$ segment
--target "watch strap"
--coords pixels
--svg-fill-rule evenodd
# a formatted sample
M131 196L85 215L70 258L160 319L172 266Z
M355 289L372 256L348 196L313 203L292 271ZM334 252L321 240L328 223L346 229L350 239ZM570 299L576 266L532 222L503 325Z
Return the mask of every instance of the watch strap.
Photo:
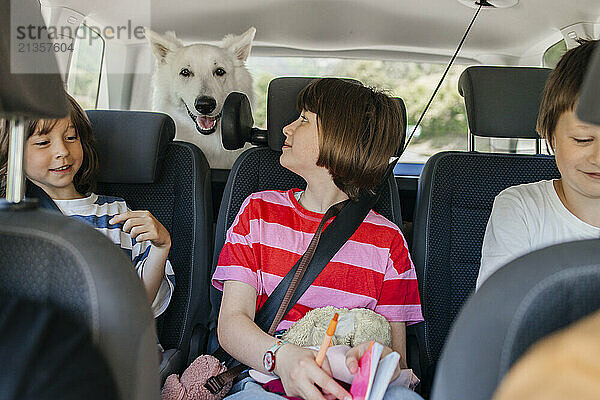
M273 375L275 375L273 372L275 368L276 364L276 357L275 355L278 350L284 345L288 343L289 342L279 339L277 339L277 340L265 353L263 357L263 361L265 369L270 373ZM266 361L269 356L269 352L272 359L272 364L269 369L269 367L265 361Z
M288 343L287 341L279 339L277 339L275 344L268 349L267 352L272 352L273 354L280 348L284 345Z

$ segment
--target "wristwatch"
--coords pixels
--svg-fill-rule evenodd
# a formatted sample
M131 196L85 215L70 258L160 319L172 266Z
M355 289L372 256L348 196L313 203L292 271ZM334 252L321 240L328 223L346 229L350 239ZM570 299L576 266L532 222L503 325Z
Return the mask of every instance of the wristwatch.
M286 341L278 339L275 344L266 351L263 357L263 366L269 373L273 373L276 365L276 357L275 353L284 345L288 343Z

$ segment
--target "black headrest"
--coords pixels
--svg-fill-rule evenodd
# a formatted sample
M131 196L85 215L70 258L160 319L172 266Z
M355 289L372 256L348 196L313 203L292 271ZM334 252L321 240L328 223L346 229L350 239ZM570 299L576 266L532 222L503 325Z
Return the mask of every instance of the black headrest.
M578 117L582 120L593 124L600 125L600 112L598 112L600 108L600 45L596 44L594 52L589 62L585 78L581 90L580 100L576 112Z
M282 131L283 127L287 125L298 118L298 111L296 107L297 98L301 90L316 78L312 77L280 77L272 80L269 84L267 98L267 118L268 144L271 149L275 151L281 151L285 138Z
M551 70L547 68L529 67L511 67L473 66L466 69L459 78L459 92L464 98L470 132L478 136L512 138L539 138L535 128L544 86Z
M221 128L221 135L223 147L228 150L242 149L246 142L265 146L266 142L265 131L253 127L254 122L251 108L249 100L245 94L237 92L232 92L227 97L224 102L222 109ZM256 144L254 140L257 132L261 132L261 142Z
M108 183L152 183L157 179L167 146L173 139L175 135L175 123L167 114L152 112L109 110L88 110L86 112L90 120L96 141L100 167L97 182Z
M0 117L24 117L29 119L50 118L62 118L68 115L69 109L57 63L55 53L46 51L36 52L31 51L21 52L16 51L18 45L36 46L40 43L52 42L49 36L48 30L38 30L39 40L27 39L15 41L11 27L21 26L45 26L40 9L39 1L3 1L1 6L0 19L0 72Z

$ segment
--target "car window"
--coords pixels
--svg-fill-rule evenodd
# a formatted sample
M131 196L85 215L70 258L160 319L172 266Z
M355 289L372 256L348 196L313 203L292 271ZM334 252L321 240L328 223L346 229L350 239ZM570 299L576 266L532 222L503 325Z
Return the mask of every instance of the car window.
M254 111L255 125L264 128L266 124L266 93L270 80L278 76L333 76L354 78L366 85L373 86L385 90L391 95L401 97L406 104L408 117L408 134L412 130L445 68L443 64L357 59L290 57L250 57L246 64L254 77L254 88L255 98ZM400 161L410 163L423 163L432 155L443 150L467 150L467 130L466 117L463 100L457 90L459 76L466 67L465 65L455 65L451 69L422 123Z
M74 41L74 48L71 58L67 82L67 90L79 103L85 109L93 109L97 107L98 95L105 44L103 37L85 25L81 25L77 31L77 35Z
M255 126L266 128L266 94L269 82L277 76L333 76L354 78L366 85L373 86L385 90L391 95L401 97L406 104L408 119L408 136L413 130L414 126L428 101L446 66L442 64L358 59L291 57L250 57L247 64L254 77L254 87L255 99L253 107ZM415 132L414 137L400 159L400 163L425 163L429 157L441 151L451 150L464 151L468 149L468 129L464 101L458 92L458 80L466 65L453 65L450 70L422 122ZM536 153L536 139L475 138L475 147L476 151L489 152L531 154ZM547 146L541 145L542 153L548 153Z
M562 56L567 50L566 41L563 39L551 46L544 52L543 59L543 66L550 68L555 68L558 62Z

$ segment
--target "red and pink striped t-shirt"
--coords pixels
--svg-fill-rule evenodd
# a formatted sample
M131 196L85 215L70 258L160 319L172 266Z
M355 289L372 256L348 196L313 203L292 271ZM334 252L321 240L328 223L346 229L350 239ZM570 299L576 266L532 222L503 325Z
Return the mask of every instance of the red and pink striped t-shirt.
M277 329L286 329L312 309L329 305L348 308L368 308L384 316L388 321L412 323L422 321L422 316L415 271L408 251L406 242L399 228L383 216L371 210L359 228L342 247L279 325ZM217 289L222 290L224 281L231 280L245 282L257 290L257 310L266 300L289 270L306 250L323 216L302 207L293 195L301 189L294 189L287 191L264 191L250 195L243 203L237 216L226 235L226 241L220 254L218 265L211 281Z

